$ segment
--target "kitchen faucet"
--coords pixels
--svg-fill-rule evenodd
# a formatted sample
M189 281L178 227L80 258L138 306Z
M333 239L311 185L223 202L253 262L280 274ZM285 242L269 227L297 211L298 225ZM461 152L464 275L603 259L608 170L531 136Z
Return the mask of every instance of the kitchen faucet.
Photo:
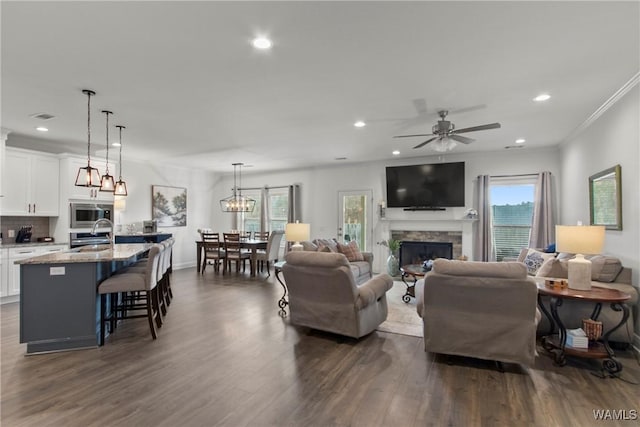
M94 235L96 234L96 230L98 226L101 222L105 222L109 224L111 231L108 235L110 243L110 248L111 246L112 250L115 242L114 230L114 226L113 222L108 219L104 218L99 218L101 219L96 220L93 225L92 227L91 234Z

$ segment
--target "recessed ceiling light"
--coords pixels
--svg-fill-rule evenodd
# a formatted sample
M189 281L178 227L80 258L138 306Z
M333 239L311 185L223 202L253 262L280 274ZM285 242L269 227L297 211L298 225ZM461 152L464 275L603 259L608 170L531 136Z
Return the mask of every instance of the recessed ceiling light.
M366 123L362 121L358 121L354 123L354 126L360 128L364 127L365 125L366 127Z
M400 151L396 150L395 150L391 153L394 155L399 155L400 153Z
M47 132L49 129L45 127L39 126L40 127L36 127L36 131L37 130L41 132Z
M532 100L539 102L544 101L545 101L551 98L549 94L541 94L537 96Z
M254 39L253 38L252 44L255 48L264 50L269 49L272 47L272 41L269 39L265 37L258 37Z
M526 140L523 138L518 138L520 139L516 139L515 142L516 143L521 144L525 142Z

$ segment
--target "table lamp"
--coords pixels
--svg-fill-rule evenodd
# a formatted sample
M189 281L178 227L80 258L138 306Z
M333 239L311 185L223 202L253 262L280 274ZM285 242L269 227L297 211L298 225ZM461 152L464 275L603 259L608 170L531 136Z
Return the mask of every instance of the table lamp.
M568 287L572 289L583 290L591 290L591 261L584 258L584 254L597 254L601 253L604 243L605 231L605 226L574 226L556 225L556 250L559 252L575 253L575 258L568 260Z
M299 243L302 241L309 240L310 236L310 224L299 223L297 220L296 223L287 223L285 229L285 237L287 241L291 241L295 242L290 249L293 251L303 251L303 246Z

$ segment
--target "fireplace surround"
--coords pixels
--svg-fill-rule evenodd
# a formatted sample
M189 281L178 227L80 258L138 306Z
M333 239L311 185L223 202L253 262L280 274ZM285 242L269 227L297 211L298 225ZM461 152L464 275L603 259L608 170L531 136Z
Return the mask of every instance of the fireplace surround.
M402 241L400 247L400 266L411 264L421 264L425 261L440 258L452 259L453 253L453 244L450 242L438 242L416 241Z

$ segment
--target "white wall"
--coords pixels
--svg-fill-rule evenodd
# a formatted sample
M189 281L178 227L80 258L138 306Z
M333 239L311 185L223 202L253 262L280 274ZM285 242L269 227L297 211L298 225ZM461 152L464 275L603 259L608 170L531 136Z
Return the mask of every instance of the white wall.
M557 149L542 149L536 150L526 148L515 150L508 150L493 152L407 158L368 163L343 164L331 167L321 167L266 173L247 173L245 168L242 175L242 187L252 187L289 185L296 183L301 184L302 210L302 220L311 224L311 238L336 236L338 227L338 191L372 189L374 208L373 243L388 238L389 223L409 224L431 230L450 226L464 215L465 208L453 208L443 212L405 212L401 209L387 209L387 220L381 222L377 214L377 202L386 199L385 167L398 165L461 161L466 161L465 179L467 183L465 195L467 208L474 207L474 181L479 174L500 175L532 173L548 170L557 178L559 174L559 153ZM222 213L217 206L213 211L211 228L222 230L231 229L231 214ZM215 188L215 201L229 195L233 184L233 175L225 175ZM374 271L382 271L382 260L386 258L386 249L379 246L370 248L375 255ZM463 229L463 253L472 258L471 227ZM464 240L470 243L465 247Z
M187 188L187 227L160 227L157 231L171 233L177 239L174 247L173 260L174 268L181 268L189 266L195 266L196 256L195 241L199 239L198 229L210 223L210 217L212 209L211 202L216 178L216 174L211 172L146 163L140 163L123 159L123 178L127 184L128 195L125 199L127 208L122 212L116 211L116 224L123 224L122 231L126 231L125 225L151 219L152 185L183 187Z
M574 224L579 220L586 224L590 222L589 211L588 180L589 176L620 163L622 174L622 207L623 227L621 231L607 229L604 252L620 258L624 266L633 268L633 285L639 287L640 255L640 171L639 94L640 90L636 85L579 135L561 146L562 159L561 166L562 173L561 182L561 224ZM640 347L640 315L635 324L636 345Z

